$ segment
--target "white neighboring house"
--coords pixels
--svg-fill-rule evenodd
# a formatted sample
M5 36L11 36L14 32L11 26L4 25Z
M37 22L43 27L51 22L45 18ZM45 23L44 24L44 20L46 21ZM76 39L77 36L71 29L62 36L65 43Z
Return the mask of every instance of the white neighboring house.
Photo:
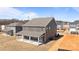
M76 24L77 23L71 22L69 24L69 33L74 34L78 34L77 28L75 27L77 27Z
M57 25L57 29L60 29L61 31L62 27L61 25Z
M60 30L63 29L63 21L56 21L58 31L60 28Z
M76 33L77 35L78 31L76 28L70 28L69 31L71 33Z
M1 25L1 29L2 31L5 30L6 25L5 27L5 25Z

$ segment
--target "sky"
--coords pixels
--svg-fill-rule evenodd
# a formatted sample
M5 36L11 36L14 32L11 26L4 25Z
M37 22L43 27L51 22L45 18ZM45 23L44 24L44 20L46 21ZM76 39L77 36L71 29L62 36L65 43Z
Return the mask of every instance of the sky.
M31 20L33 18L46 17L54 17L56 20L69 21L79 20L79 8L77 7L0 7L0 19L12 19L13 18L21 20L27 20L27 19Z

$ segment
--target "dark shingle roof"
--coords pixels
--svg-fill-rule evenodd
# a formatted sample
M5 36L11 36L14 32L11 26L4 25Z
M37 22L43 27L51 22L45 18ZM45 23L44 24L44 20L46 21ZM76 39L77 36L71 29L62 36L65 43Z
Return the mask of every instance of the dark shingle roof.
M40 31L36 32L38 31L32 31L26 30L28 31L22 30L24 31L21 31L15 34L23 35L21 34L28 36L37 37L39 37L46 32L43 31L39 32Z
M35 18L29 21L22 26L41 26L46 27L52 19L53 20L55 19L52 17L48 17L44 18Z

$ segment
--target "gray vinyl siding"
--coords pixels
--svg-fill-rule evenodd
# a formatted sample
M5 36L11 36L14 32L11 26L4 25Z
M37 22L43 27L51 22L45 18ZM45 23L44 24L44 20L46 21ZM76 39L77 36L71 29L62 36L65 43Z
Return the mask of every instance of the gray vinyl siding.
M47 31L54 30L54 31L57 30L57 25L55 21L52 21L47 25L46 29Z
M17 32L22 31L22 27L20 26L8 26L7 25L6 30L10 31L13 30L13 31L14 36Z
M33 31L44 31L45 33L45 28L43 27L29 27L23 26L23 30L28 31L26 30Z
M52 20L47 26L46 29L46 37L47 39L52 38L54 38L57 32L57 26L56 22ZM49 29L49 27L50 27L50 28Z

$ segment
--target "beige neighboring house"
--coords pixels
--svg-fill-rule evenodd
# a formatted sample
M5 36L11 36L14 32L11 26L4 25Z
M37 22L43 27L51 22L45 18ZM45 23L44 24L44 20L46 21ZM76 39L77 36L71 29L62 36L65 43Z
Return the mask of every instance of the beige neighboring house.
M5 30L6 25L5 27L5 25L1 25L1 30Z
M44 18L35 18L29 21L23 25L22 24L23 30L17 33L16 35L16 39L19 40L26 42L33 43L37 45L41 44L46 43L52 39L53 38L54 38L57 32L57 25L54 18L52 17L48 17Z
M68 30L69 28L69 22L63 22L63 29Z

